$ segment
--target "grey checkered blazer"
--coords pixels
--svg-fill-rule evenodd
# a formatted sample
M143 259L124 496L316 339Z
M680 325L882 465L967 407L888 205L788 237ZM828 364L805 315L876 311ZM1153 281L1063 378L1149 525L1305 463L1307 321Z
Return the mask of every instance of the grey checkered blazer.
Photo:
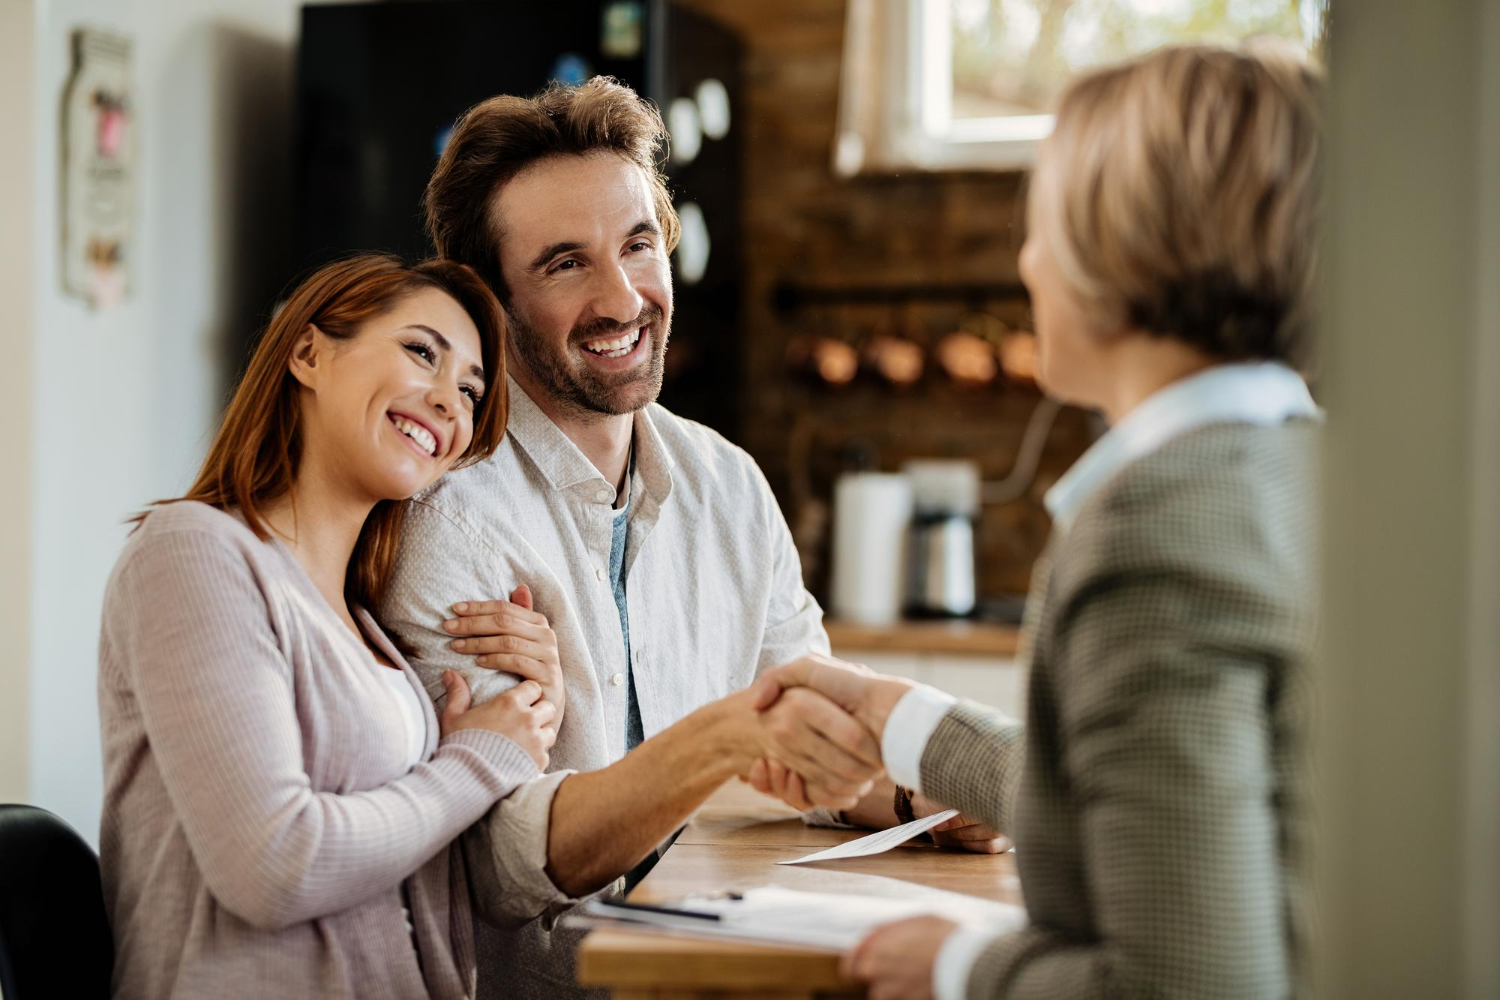
M923 752L922 790L1013 835L1031 927L996 939L972 966L969 998L1278 998L1304 995L1305 887L1301 870L1306 812L1299 777L1307 669L1314 642L1314 424L1298 419L1276 428L1220 423L1188 433L1129 466L1084 504L1065 536L1055 539L1034 583L1026 629L1032 669L1025 727L964 701L943 719Z

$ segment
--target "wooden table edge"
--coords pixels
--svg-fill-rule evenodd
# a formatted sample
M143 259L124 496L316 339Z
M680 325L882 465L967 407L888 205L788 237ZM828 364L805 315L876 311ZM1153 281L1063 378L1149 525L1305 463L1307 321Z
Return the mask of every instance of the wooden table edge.
M863 995L863 988L838 974L839 956L833 953L719 940L703 940L610 929L594 929L580 946L576 969L577 981L585 987L617 989L696 989L730 991L754 989L809 991L856 996ZM671 957L671 965L664 967L661 961L663 955Z

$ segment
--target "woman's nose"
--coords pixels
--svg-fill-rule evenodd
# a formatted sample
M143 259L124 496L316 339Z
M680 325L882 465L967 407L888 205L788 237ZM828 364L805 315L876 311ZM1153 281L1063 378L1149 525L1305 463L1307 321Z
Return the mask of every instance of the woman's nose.
M445 416L450 416L457 412L459 390L457 386L450 386L436 381L429 389L427 396L428 403Z

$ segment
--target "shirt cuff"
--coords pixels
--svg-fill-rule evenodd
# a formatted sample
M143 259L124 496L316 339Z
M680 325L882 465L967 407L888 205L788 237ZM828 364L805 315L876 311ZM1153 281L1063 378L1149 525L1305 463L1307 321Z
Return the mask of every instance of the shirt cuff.
M521 906L528 913L539 913L550 907L571 905L578 902L556 886L546 872L552 801L561 782L575 771L563 770L540 775L524 783L492 810L489 817L492 856L505 890L515 897L501 903Z
M975 963L984 950L1002 933L987 925L968 925L959 927L945 939L934 961L932 986L934 1000L965 1000L969 975Z
M920 791L921 761L927 743L941 720L956 703L956 699L932 687L918 684L902 696L888 716L882 735L882 755L887 773L895 783L914 791Z

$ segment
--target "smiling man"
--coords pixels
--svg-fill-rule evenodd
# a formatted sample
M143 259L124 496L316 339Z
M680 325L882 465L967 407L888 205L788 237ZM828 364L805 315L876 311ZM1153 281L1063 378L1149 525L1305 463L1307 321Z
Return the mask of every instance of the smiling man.
M819 606L802 585L798 558L774 498L750 456L713 432L657 406L673 305L669 258L679 226L657 163L663 129L658 113L627 87L598 78L579 88L551 88L533 99L498 97L476 106L458 124L425 196L428 226L440 254L470 264L493 286L503 303L510 333L510 429L493 458L448 477L408 506L399 565L382 602L382 621L417 652L414 662L433 696L441 696L444 669L460 670L481 702L516 683L536 616L505 603L453 607L529 585L535 606L556 632L563 682L546 695L565 707L549 773L515 791L465 836L469 880L486 923L477 928L481 996L556 998L575 994L572 957L577 935L553 927L556 917L583 896L642 875L660 847L715 788L766 755L784 761L810 779L809 799L821 805L852 805L878 772L879 748L868 731L819 694L803 689L777 718L758 717L744 689L766 668L827 647Z

